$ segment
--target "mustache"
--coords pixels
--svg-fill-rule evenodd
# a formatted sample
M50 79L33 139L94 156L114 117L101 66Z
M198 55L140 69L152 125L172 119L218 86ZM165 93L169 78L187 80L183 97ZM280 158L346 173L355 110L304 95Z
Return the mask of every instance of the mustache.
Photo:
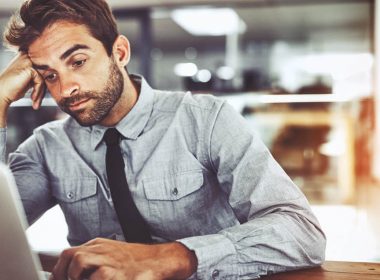
M67 108L71 106L73 104L79 101L90 98L95 98L97 97L97 93L92 91L85 91L87 92L82 92L70 97L68 97L60 101L59 104L60 107Z

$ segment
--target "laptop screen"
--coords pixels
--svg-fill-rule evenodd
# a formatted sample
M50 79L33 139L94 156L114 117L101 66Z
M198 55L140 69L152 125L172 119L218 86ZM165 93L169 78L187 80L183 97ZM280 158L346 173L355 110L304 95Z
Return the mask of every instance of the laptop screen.
M27 225L24 213L13 176L7 166L0 164L0 239L0 279L18 279L39 280L43 279L38 272L42 270L38 259L31 250L25 234L26 225Z

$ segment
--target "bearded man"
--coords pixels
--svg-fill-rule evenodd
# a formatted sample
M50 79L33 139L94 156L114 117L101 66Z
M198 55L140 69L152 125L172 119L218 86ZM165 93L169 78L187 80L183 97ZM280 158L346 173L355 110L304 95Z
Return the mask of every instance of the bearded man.
M11 103L25 96L28 89L32 88L31 98L35 109L39 108L47 89L60 108L69 115L68 119L51 122L40 127L9 156L8 162L16 181L29 224L34 222L46 211L59 203L69 227L68 240L73 247L63 251L52 270L52 279L253 279L271 273L320 265L324 258L325 237L304 196L275 161L256 134L251 131L245 120L226 103L212 96L153 90L141 76L129 75L126 69L131 53L128 39L118 33L115 20L105 0L30 0L23 3L18 14L12 18L5 32L5 42L18 49L18 54L0 76L0 153L5 154L7 112Z

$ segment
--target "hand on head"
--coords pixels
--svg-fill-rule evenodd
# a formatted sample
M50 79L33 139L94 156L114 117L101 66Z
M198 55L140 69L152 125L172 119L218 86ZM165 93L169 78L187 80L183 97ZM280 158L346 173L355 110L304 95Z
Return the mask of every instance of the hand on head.
M33 89L31 96L34 109L38 109L40 106L45 93L45 84L42 76L32 67L32 63L27 54L19 53L11 62L8 66L0 75L0 105L3 108L8 108L10 104L24 97L26 93L29 89Z

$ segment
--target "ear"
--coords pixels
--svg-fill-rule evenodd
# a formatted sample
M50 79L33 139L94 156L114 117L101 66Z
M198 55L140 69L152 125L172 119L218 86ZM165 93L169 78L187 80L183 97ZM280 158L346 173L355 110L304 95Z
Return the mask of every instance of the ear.
M116 39L113 46L113 53L115 60L120 67L124 67L129 63L130 59L131 52L130 51L130 45L128 40L125 36L121 35L119 35Z

